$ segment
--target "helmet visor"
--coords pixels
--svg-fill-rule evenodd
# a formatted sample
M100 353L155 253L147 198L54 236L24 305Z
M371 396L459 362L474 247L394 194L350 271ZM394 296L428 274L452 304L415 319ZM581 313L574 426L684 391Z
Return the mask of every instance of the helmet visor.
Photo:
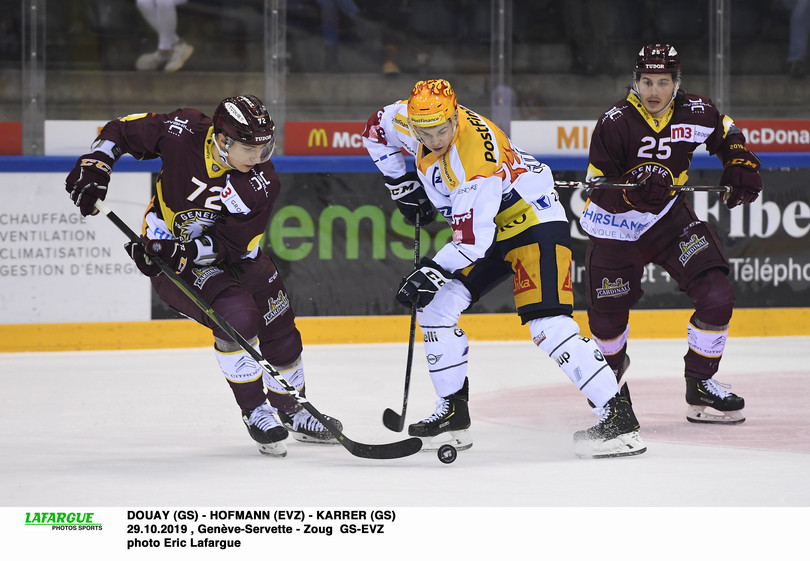
M263 163L269 160L274 150L275 144L275 136L269 142L262 144L248 144L237 141L229 142L228 155L230 159L246 162L253 164Z

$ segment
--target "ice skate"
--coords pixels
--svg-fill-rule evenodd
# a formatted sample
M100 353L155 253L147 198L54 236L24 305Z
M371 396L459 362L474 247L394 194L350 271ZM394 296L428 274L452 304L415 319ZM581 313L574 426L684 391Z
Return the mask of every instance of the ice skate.
M252 410L242 410L242 418L250 435L256 442L261 454L279 457L284 457L287 453L286 445L282 441L288 437L288 430L281 425L276 416L276 410L266 403Z
M338 444L337 438L332 435L324 425L313 416L303 406L296 412L292 416L279 409L279 417L284 425L292 434L295 440L302 442L329 444ZM335 425L337 429L342 431L342 423L338 420L329 416L325 416Z
M408 432L410 436L420 437L423 441L422 451L434 451L446 444L450 444L459 451L469 449L472 445L472 437L468 430L471 424L468 407L468 382L466 378L463 387L455 393L436 401L436 411L430 416L417 423L409 425Z
M633 411L629 399L621 394L616 394L604 407L593 410L601 415L599 422L589 429L578 431L574 434L574 444L575 454L582 458L603 458L638 455L646 451L646 446L639 434L639 424Z
M745 419L743 412L744 406L744 399L729 391L731 386L727 384L723 384L711 379L702 380L691 376L686 376L686 399L688 406L686 417L688 421L697 423L735 424L742 423Z

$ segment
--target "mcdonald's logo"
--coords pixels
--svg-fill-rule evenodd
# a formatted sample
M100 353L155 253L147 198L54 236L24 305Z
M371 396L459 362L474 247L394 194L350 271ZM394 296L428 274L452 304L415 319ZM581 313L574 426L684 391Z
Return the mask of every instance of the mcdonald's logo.
M287 121L284 128L284 154L289 155L360 155L369 156L363 145L362 134L365 123L354 121Z
M321 128L312 128L308 136L307 146L310 148L315 147L328 147L328 142L327 135L325 129Z

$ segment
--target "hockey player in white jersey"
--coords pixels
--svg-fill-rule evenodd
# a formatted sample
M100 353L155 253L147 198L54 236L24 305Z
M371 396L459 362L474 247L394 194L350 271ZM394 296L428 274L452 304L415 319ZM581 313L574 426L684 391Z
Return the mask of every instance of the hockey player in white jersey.
M430 223L437 210L452 227L452 239L431 258L424 258L402 281L396 299L408 308L415 300L431 379L438 398L435 413L408 427L409 435L423 438L427 450L448 442L459 449L470 448L469 382L467 376L468 338L458 324L461 313L501 282L512 278L516 310L535 344L552 357L581 392L594 404L599 420L595 426L574 434L575 453L583 458L635 455L646 451L630 401L619 392L616 377L592 339L581 336L578 324L572 318L574 300L570 276L572 258L568 219L555 191L551 169L519 151L496 125L466 107L459 106L449 81L439 79L417 82L409 98L382 108L368 120L363 136L365 146L384 177L392 197L408 222ZM415 156L417 172L407 171L402 149Z

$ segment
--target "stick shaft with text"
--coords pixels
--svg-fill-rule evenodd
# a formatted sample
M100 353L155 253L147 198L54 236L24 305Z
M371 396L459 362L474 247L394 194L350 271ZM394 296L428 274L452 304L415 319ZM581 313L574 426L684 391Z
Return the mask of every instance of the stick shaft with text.
M574 181L555 181L554 184L556 188L606 189L636 189L643 188L644 184L632 183L623 184L603 183L593 183ZM729 193L733 190L731 186L723 185L670 185L671 190L689 192L712 192Z

